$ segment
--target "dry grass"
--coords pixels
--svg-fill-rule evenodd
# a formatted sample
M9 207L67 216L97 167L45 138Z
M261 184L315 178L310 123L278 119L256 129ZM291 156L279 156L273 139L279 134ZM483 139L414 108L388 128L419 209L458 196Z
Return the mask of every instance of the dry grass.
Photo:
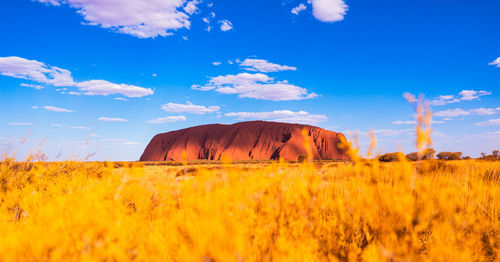
M285 163L236 165L146 166L140 164L116 168L114 163L84 163L80 162L46 163L18 163L6 159L0 166L1 197L0 212L0 261L51 260L177 260L186 261L337 260L376 260L497 261L500 247L500 163L484 161L423 161L416 169L413 162L381 164L375 161L353 163L289 164Z

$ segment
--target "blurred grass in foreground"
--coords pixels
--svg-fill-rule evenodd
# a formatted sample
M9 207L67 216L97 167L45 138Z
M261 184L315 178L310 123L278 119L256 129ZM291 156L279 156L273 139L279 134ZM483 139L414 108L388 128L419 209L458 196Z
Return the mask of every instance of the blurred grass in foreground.
M416 168L413 162L383 163L372 161L353 163L255 164L171 166L145 166L141 164L122 163L125 167L116 168L114 163L93 163L75 162L45 163L15 162L5 159L0 166L0 261L31 260L179 260L183 261L340 260L388 260L497 261L500 247L500 162L470 160L460 161L421 161ZM418 177L411 187L415 171Z

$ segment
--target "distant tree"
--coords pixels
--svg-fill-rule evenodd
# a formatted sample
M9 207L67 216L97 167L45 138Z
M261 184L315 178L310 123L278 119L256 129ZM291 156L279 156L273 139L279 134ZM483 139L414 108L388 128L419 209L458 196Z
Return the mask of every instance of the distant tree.
M485 153L481 153L481 155L480 159L485 160L500 160L500 151L498 150L493 150L491 155L486 155Z
M437 159L446 160L458 160L462 158L462 152L441 152L436 155L439 158Z
M298 160L296 160L300 163L302 163L306 161L307 160L307 156L303 155L299 155L298 158Z
M437 151L433 150L435 149L429 148L423 151L421 158L421 160L428 160L434 158L435 152ZM413 152L406 155L407 160L412 161L417 161L418 159L418 154L417 152Z
M395 152L393 153L387 153L380 156L379 157L379 161L384 162L392 162L404 160L405 156L404 153L400 152Z
M428 148L424 150L422 159L424 160L433 159L436 152L433 148Z
M461 159L467 160L470 160L472 158L470 156L466 156Z
M413 152L406 155L407 160L412 161L416 161L418 160L418 156L417 152Z

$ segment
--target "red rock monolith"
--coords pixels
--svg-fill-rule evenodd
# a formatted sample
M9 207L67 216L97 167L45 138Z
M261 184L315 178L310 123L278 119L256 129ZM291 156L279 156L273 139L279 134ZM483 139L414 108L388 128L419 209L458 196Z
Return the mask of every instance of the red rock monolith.
M202 125L156 135L149 143L139 161L198 160L198 159L219 160L224 156L232 160L266 160L282 158L289 161L298 160L299 156L307 156L303 131L309 138L312 158L316 160L347 160L348 156L339 146L341 137L345 138L343 134L308 125L261 121L249 121L229 125L219 124Z

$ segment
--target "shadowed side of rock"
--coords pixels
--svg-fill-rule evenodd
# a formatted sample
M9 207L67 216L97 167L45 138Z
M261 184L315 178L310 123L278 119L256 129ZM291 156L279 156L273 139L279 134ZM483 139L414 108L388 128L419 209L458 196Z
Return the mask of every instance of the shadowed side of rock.
M296 160L301 156L306 156L305 140L302 132L305 128L306 134L309 138L312 155L315 160L325 159L342 160L347 160L348 158L344 151L339 148L340 140L343 134L307 125L259 121L251 121L227 125L217 124L198 126L156 135L149 143L139 161L194 160L201 159L220 160L222 156L235 160L266 160L282 158L291 161Z

